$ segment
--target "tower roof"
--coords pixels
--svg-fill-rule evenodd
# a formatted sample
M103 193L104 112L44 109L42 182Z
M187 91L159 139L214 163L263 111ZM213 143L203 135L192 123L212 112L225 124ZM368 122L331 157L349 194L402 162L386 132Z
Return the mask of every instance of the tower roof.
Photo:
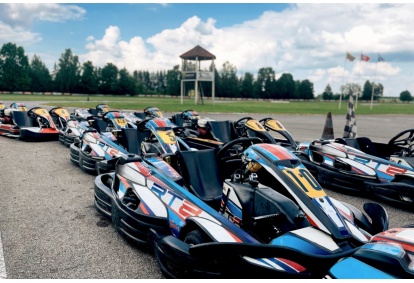
M214 55L203 48L201 46L197 45L197 46L181 55L180 54L180 58L188 60L196 60L197 57L199 61L203 60L211 60L216 59L215 55Z

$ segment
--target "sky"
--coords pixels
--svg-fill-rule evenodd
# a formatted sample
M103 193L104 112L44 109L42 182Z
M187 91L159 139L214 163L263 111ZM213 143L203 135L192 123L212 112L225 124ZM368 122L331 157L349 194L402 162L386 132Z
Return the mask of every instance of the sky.
M339 93L341 84L356 83L363 86L366 81L381 83L384 87L384 96L397 96L406 89L414 96L414 31L414 4L408 3L391 4L387 3L351 3L347 4L333 3L270 3L260 1L256 3L210 3L186 2L165 4L156 2L138 3L69 3L0 3L0 46L10 42L23 47L30 60L37 54L51 72L66 49L71 49L81 62L91 61L95 67L103 67L108 63L114 63L119 69L125 68L131 73L136 70L154 71L169 70L182 63L180 55L199 45L216 56L215 64L219 72L226 61L236 68L239 77L250 71L256 78L259 68L272 67L279 78L283 73L291 73L295 81L309 79L314 85L315 96L322 93L329 83L334 93ZM352 62L346 59L347 52L357 58ZM370 57L369 61L360 61L361 54ZM378 62L379 55L383 58L384 62Z

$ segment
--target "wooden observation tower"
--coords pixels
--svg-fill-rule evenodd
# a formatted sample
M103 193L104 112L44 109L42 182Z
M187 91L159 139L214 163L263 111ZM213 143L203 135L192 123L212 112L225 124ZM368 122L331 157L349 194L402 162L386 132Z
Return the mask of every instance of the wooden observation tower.
M194 94L195 104L199 104L199 101L203 102L203 90L201 86L201 82L212 82L212 99L214 104L215 94L215 69L214 60L217 58L212 54L200 46L198 44L197 46L181 55L180 58L182 59L181 70L182 74L181 85L181 104L183 104L183 99L185 91L185 82L194 81ZM211 61L211 63L203 65L203 70L201 64L207 61Z

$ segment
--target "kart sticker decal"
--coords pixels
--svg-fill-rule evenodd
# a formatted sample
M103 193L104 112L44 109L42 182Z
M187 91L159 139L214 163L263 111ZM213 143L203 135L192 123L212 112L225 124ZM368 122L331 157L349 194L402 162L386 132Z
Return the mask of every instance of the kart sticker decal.
M196 216L202 217L210 220L217 224L220 223L200 208L194 204L183 198L170 189L162 187L158 184L154 183L151 187L151 190L156 197L162 200L164 204L171 208L177 216L181 218L182 221L189 217Z
M269 120L266 122L266 126L267 126L273 130L278 131L286 131L285 127L277 120Z
M369 235L364 235L357 227L350 222L348 220L344 219L346 225L353 235L358 238L361 242L368 242L370 239L370 237L366 237Z
M159 130L158 129L157 134L164 143L170 145L176 143L176 137L173 131L171 130L163 131Z
M278 258L279 261L283 262L287 265L294 269L294 270L298 272L302 272L306 270L306 268L297 263L287 259L282 258Z
M291 169L291 168L284 167L282 170L283 174L284 173L299 187L311 198L315 198L322 197L326 196L326 194L322 188L310 173L307 169L298 167L296 168Z
M69 113L66 109L62 108L57 108L59 109L55 109L55 113L58 115L67 119L69 119L70 114Z
M279 160L283 160L298 159L297 156L294 155L284 148L281 147L273 144L261 144L256 146L263 149L267 151L274 156Z
M127 123L125 119L123 118L115 118L114 120L118 126L122 127L126 127Z
M332 252L336 252L341 250L340 248L333 240L329 235L319 230L312 227L305 227L305 228L294 230L289 232L307 240L303 243L310 244L309 242L313 242L319 246L324 248Z
M146 210L150 214L160 217L166 217L168 216L166 208L162 201L150 190L147 188L139 185L133 184L135 190L138 194L141 201L142 202L144 203Z
M254 120L249 120L245 123L245 127L246 126L254 131L260 132L264 132L266 131L265 129L258 121Z
M241 240L232 233L226 229L219 223L214 218L214 222L209 219L198 217L191 218L199 223L202 227L206 228L206 231L208 231L209 235L213 237L216 241L221 242L242 242Z

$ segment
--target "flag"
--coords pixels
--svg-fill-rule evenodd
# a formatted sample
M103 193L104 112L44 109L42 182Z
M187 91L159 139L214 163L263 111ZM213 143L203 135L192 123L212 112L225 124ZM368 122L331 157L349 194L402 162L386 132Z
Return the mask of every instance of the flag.
M384 62L385 60L383 57L382 58L380 54L378 54L378 62Z
M347 59L352 62L353 61L357 58L356 57L352 55L348 52L346 54L346 59Z
M369 61L370 59L371 58L365 55L361 54L361 61Z
M344 130L343 138L356 138L357 136L357 128L355 115L353 99L352 93L349 97L348 107L348 111L346 115L346 122Z

